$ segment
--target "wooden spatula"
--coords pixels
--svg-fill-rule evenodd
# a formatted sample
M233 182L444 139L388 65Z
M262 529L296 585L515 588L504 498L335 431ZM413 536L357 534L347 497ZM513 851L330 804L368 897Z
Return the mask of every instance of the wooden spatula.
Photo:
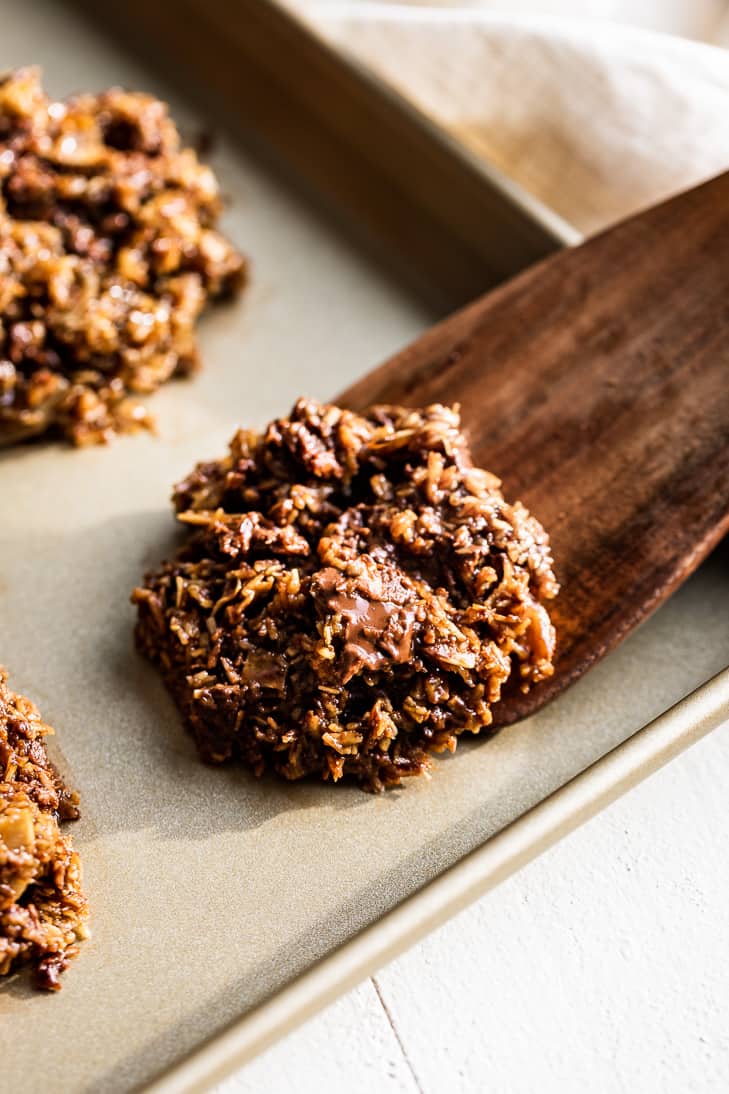
M374 403L459 403L476 462L502 477L506 496L523 500L550 532L562 592L550 611L558 631L556 675L526 695L510 695L495 714L502 723L533 712L573 682L643 621L696 567L729 528L729 173L626 221L583 244L543 261L449 318L345 392L339 401L355 409Z

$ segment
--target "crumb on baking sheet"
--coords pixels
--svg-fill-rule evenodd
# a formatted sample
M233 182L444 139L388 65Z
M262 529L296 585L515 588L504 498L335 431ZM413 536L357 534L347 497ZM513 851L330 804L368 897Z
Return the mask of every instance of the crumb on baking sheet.
M245 280L245 260L215 228L222 207L216 178L191 149L183 147L165 104L150 95L113 88L98 94L83 94L53 102L42 89L39 68L25 68L0 78L0 446L52 431L79 445L106 441L115 433L152 426L152 418L134 397L152 392L172 376L187 375L198 366L195 323L207 301L234 293Z
M206 761L241 760L259 774L269 768L291 780L314 773L333 781L349 775L366 789L379 790L429 770L431 753L454 750L460 733L477 733L492 722L492 709L507 684L525 689L552 673L555 636L545 603L558 592L546 532L521 504L505 502L497 477L472 465L457 410L435 404L420 411L381 405L359 414L301 398L289 417L272 422L264 432L238 431L225 458L199 464L173 491L174 508L190 535L176 557L148 575L132 597L138 608L137 643L159 667Z
M77 943L86 937L87 902L81 889L79 858L61 824L78 816L77 795L68 791L47 757L44 738L54 731L42 721L37 708L27 699L12 692L8 687L6 673L0 668L0 977L8 974L21 964L32 965L37 986L51 991L61 988L59 977L78 950Z

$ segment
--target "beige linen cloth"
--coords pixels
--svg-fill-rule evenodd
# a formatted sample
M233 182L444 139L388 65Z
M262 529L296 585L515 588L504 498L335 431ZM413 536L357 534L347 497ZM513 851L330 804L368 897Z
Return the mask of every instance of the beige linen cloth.
M558 0L524 3L519 0L413 3L319 0L287 0L290 6L316 24L327 37L375 69L427 113L586 234L729 167L729 48L729 4L719 0Z

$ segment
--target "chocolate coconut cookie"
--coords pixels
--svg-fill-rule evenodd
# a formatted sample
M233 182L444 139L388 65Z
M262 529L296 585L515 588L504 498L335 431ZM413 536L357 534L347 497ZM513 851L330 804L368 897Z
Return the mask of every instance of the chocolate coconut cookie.
M151 418L130 395L151 392L174 375L186 375L198 365L194 324L207 301L235 291L244 281L244 260L215 229L221 206L216 178L191 149L183 148L165 104L148 95L113 89L97 95L84 94L59 102L50 100L42 89L38 69L22 69L0 80L0 446L53 430L79 445L107 440L114 432L150 425Z
M43 738L54 731L42 721L36 707L28 700L9 691L5 672L0 668L0 976L8 974L18 963L31 963L38 986L54 991L60 988L59 975L77 951L77 942L86 936L87 903L80 886L80 861L60 823L78 817L77 796L68 791L47 758Z
M457 411L436 404L419 411L381 405L359 414L301 399L288 417L271 423L264 433L237 432L224 459L201 464L174 489L174 508L191 535L176 557L151 574L133 594L139 613L136 635L140 649L159 666L205 761L220 762L237 757L259 774L269 768L291 780L313 773L334 780L346 775L376 791L428 770L432 752L453 751L460 733L477 733L492 722L492 709L506 686L525 688L551 674L555 635L544 603L558 592L546 533L520 503L506 503L496 477L472 465Z

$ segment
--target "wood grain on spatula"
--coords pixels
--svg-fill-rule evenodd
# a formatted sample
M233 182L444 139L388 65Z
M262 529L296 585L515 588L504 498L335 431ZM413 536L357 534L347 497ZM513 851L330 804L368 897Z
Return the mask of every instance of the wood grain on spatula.
M475 462L501 475L508 499L520 498L549 530L562 591L550 609L558 633L555 675L526 695L510 695L495 713L502 723L533 712L571 683L633 630L693 571L729 528L729 174L725 174L537 265L453 315L345 392L339 401L356 409L382 401L416 406L433 402L460 403Z

